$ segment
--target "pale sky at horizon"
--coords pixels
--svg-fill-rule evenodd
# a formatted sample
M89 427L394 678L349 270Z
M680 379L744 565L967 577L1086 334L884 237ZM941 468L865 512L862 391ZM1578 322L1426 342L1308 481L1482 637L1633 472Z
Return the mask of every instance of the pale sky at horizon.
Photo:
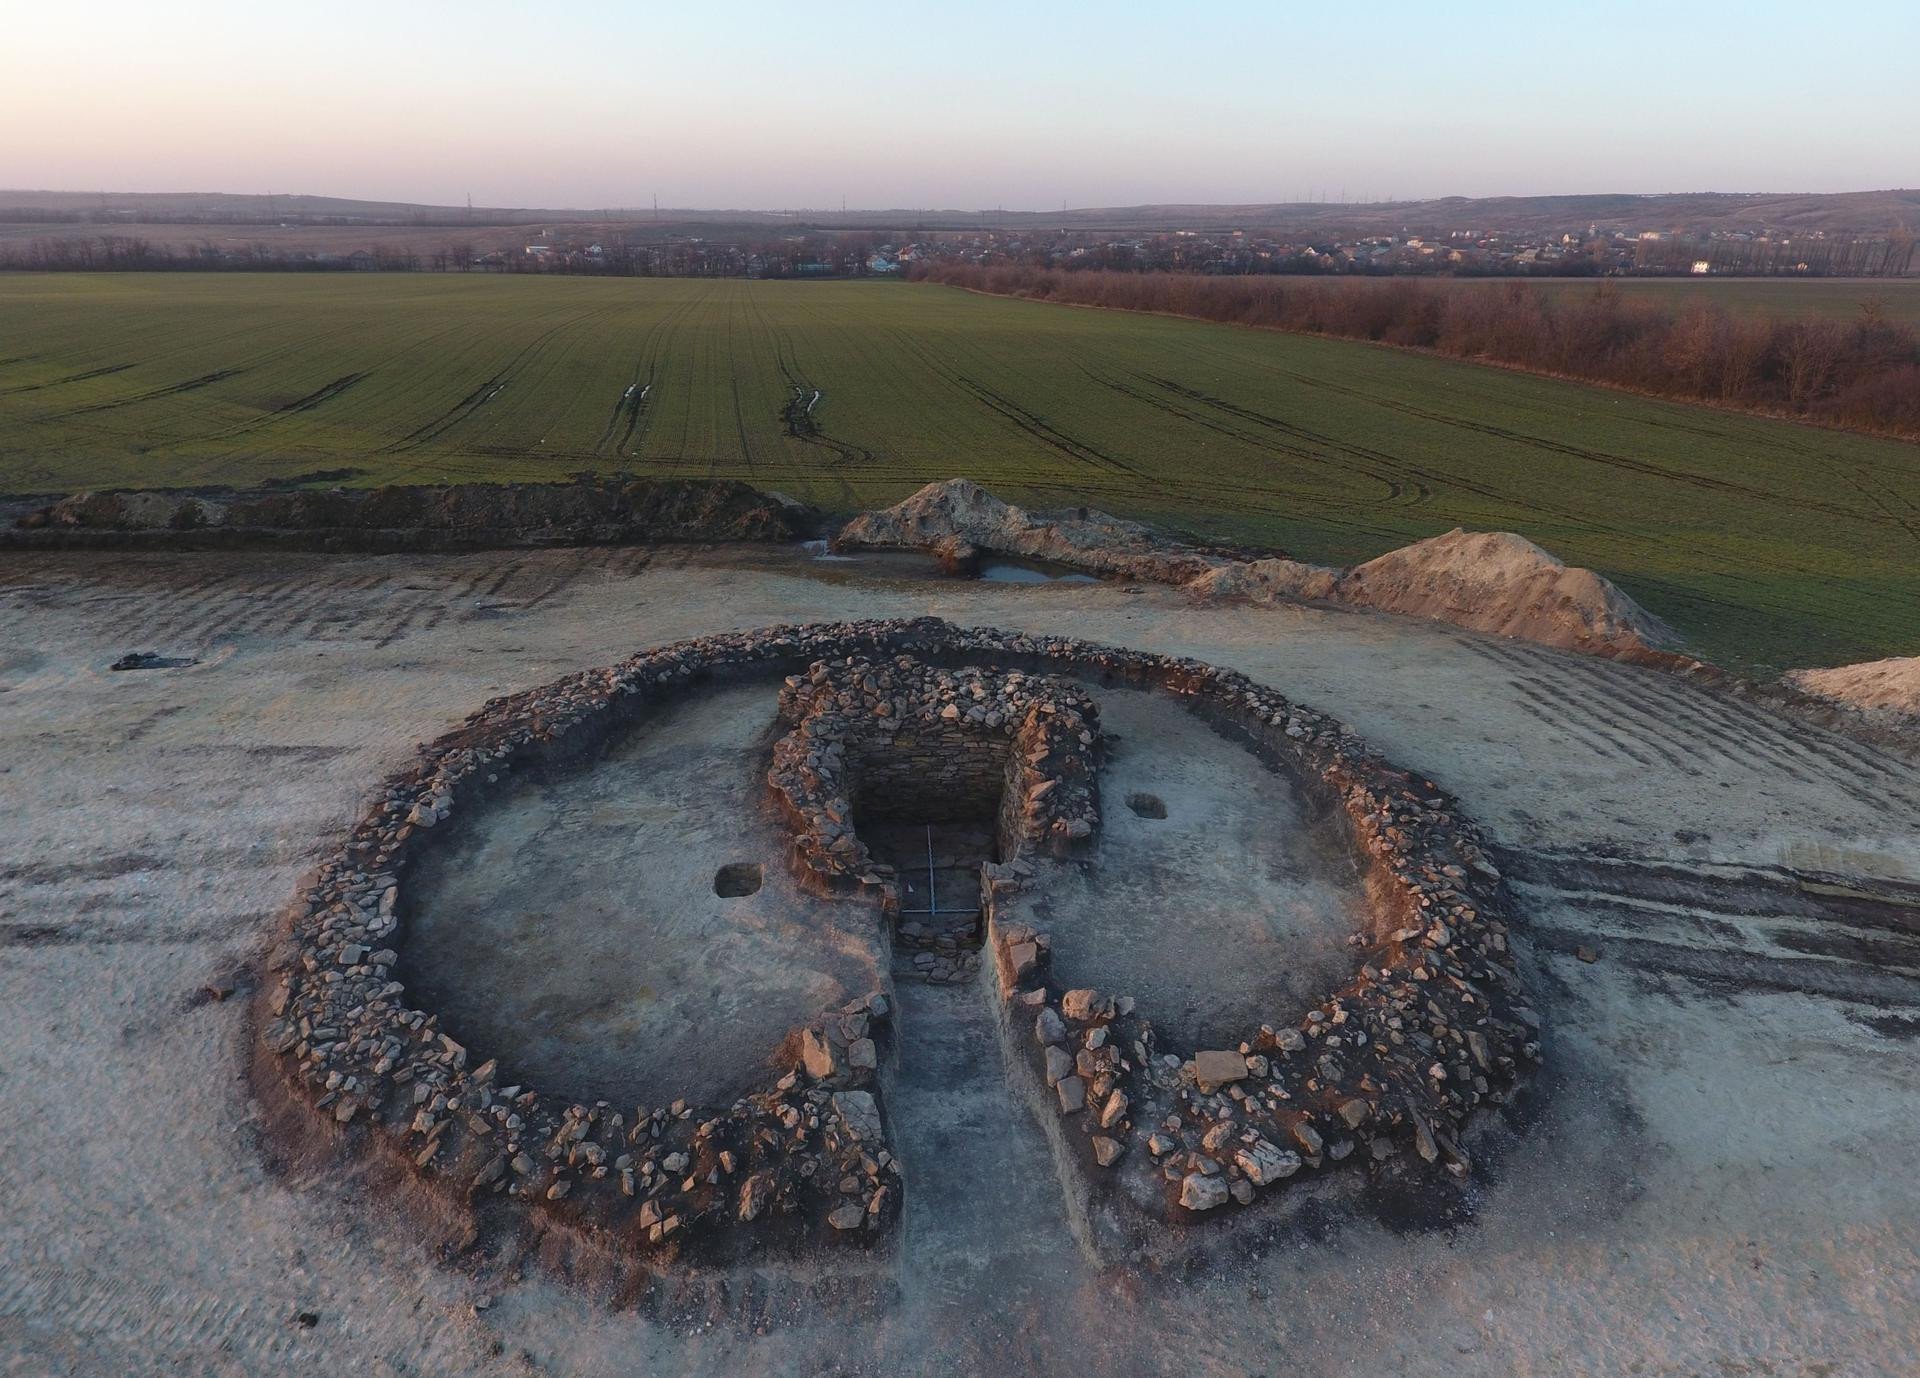
M1591 192L1838 191L1920 184L1920 3L1864 0L1830 19L1780 0L1674 6L1635 0L1563 11L1505 0L1470 5L1389 2L1285 14L1269 1L1223 0L1189 18L1163 6L1061 4L1043 11L987 0L945 14L863 2L808 8L749 1L666 12L597 0L545 8L488 1L307 5L195 0L169 7L103 0L84 6L19 5L0 25L0 187L73 190L275 192L492 206L662 206L1010 208Z

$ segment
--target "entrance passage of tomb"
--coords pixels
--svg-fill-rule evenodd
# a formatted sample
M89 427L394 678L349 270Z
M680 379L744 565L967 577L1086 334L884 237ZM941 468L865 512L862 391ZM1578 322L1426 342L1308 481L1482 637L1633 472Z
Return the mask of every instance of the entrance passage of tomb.
M978 947L982 938L982 864L1004 858L1013 842L1007 805L1010 744L1005 737L945 724L922 731L901 731L880 742L863 744L854 763L853 824L874 859L892 868L898 881L899 897L896 936L901 946L956 951Z
M900 903L896 933L903 946L954 949L977 946L981 939L981 864L995 858L995 839L987 826L964 822L888 823L859 829L874 859L892 867L899 881Z

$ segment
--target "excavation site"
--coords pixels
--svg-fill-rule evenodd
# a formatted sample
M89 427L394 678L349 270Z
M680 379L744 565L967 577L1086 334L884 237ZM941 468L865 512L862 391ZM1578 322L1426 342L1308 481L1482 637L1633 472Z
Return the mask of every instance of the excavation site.
M1900 1373L1920 1364L1920 1188L1885 1166L1920 1127L1903 1087L1920 1071L1920 778L1913 741L1786 691L1759 692L1672 653L1654 620L1582 572L1460 542L1383 569L1328 570L1183 546L1094 513L1035 520L970 485L943 485L817 539L750 495L716 499L734 533L706 542L393 551L386 535L343 553L316 539L212 550L172 537L0 552L0 712L12 828L0 866L1 1336L20 1373L737 1374L1621 1372L1655 1349L1685 1373ZM1565 1361L1570 1327L1616 1346Z

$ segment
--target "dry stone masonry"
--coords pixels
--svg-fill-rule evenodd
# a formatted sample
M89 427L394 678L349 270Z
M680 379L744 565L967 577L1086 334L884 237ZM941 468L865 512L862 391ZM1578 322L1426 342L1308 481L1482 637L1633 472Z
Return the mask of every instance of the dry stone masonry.
M1064 857L1083 849L1097 828L1097 706L1083 689L1057 678L966 667L948 670L902 655L881 663L854 657L812 665L804 675L789 676L780 694L780 717L794 729L776 745L768 782L794 826L794 861L821 889L838 894L856 885L876 887L892 910L898 909L898 890L887 867L876 865L856 832L856 819L888 814L929 822L996 816L998 851L1008 860L1031 848Z
M768 786L794 825L794 862L824 890L887 901L892 877L868 855L853 826L862 809L925 809L935 795L972 809L997 796L1000 857L981 867L994 968L1034 1077L1079 1149L1075 1173L1144 1229L1208 1217L1302 1173L1343 1159L1370 1165L1405 1155L1466 1173L1462 1129L1474 1108L1502 1101L1539 1052L1539 1022L1515 973L1501 881L1474 832L1435 786L1388 765L1340 725L1228 671L1183 659L923 619L773 628L685 641L489 703L391 779L292 904L261 1000L260 1031L276 1081L348 1150L387 1155L455 1205L496 1203L622 1256L670 1257L703 1244L780 1237L856 1243L881 1237L899 1214L905 1182L889 1147L881 1068L892 1032L885 990L824 1013L795 1036L763 1089L726 1106L584 1104L514 1081L510 1047L480 1062L393 977L405 936L410 862L523 769L582 760L624 725L706 685L785 680L778 703L790 733L776 746ZM1165 1049L1128 997L1053 981L1050 940L1034 909L1049 867L1067 865L1098 828L1099 713L1073 677L1170 694L1265 758L1336 796L1369 863L1374 927L1354 937L1356 977L1298 1020L1274 1020L1227 1049Z

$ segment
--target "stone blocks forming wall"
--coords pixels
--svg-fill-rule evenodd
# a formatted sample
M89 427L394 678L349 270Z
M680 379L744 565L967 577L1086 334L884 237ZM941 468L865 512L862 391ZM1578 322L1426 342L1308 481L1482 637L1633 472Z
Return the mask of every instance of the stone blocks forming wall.
M405 933L409 861L519 768L582 759L622 724L710 682L789 678L780 698L797 730L782 742L770 780L809 829L796 855L819 874L857 889L879 883L853 834L844 774L847 723L828 720L862 702L869 720L965 719L1002 732L1015 706L1005 802L1021 839L1055 853L1090 834L1096 715L1078 686L1041 682L1049 669L1166 693L1337 799L1369 864L1375 924L1356 949L1356 977L1293 1025L1252 1029L1234 1049L1164 1052L1128 999L1051 982L1047 935L1021 911L1024 860L992 869L993 955L1006 996L1032 1028L1031 1064L1084 1134L1089 1171L1149 1171L1167 1194L1171 1219L1194 1218L1327 1162L1383 1160L1405 1152L1465 1174L1461 1129L1473 1109L1503 1100L1539 1054L1539 1023L1514 968L1504 889L1475 832L1435 786L1385 763L1340 725L1228 671L1177 658L919 619L773 628L685 641L489 703L391 778L291 904L261 995L258 1036L281 1089L349 1150L386 1154L452 1204L497 1200L622 1254L661 1253L785 1221L824 1239L872 1239L897 1217L904 1185L886 1142L886 1106L873 1074L891 1010L883 993L824 1014L794 1039L791 1063L770 1073L766 1089L726 1107L585 1105L503 1078L513 1050L479 1063L393 976ZM848 703L828 664L905 658L862 678Z

